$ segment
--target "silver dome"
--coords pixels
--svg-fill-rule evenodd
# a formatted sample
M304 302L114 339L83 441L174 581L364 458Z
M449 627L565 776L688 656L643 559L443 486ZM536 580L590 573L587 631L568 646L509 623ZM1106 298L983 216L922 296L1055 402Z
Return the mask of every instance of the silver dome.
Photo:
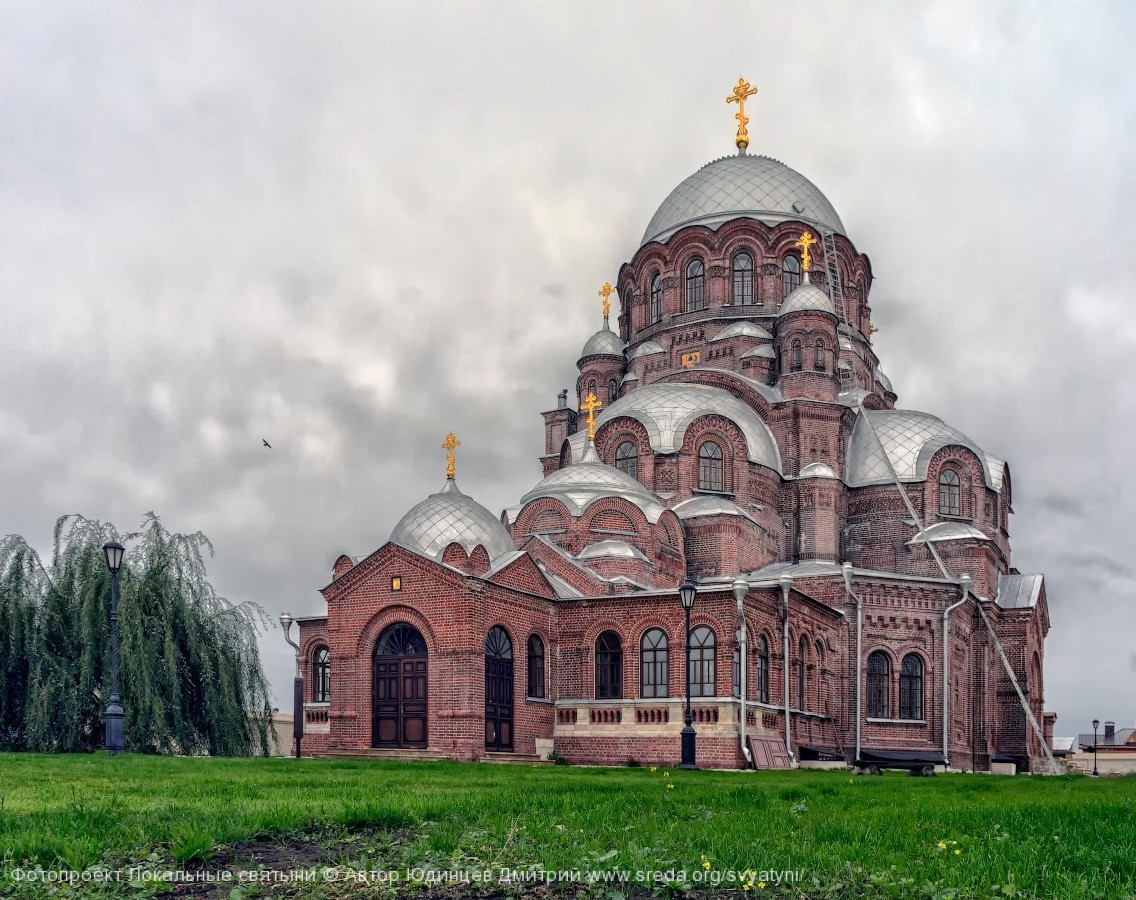
M483 546L492 561L516 550L515 546L508 532L498 518L486 508L461 492L454 481L450 478L441 491L431 495L409 510L396 525L390 537L390 542L440 562L446 547L456 542L470 555L478 544Z
M821 230L846 234L844 226L832 205L814 184L802 175L773 159L764 156L736 155L721 158L706 165L683 181L668 195L647 226L641 244L665 240L682 227L690 225L702 225L713 228L738 217L750 217L772 225L787 220L808 222Z
M643 343L632 352L629 359L635 359L646 356L665 352L664 348L659 344L651 339Z
M622 357L625 345L620 337L606 326L591 336L584 346L580 354L580 359L591 356L600 355L606 355Z
M731 324L710 339L710 343L731 338L746 337L753 337L772 341L773 336L765 329L755 323L743 320Z
M884 374L883 370L877 368L875 376L875 380L881 385L886 392L894 394L894 390L889 378Z
M890 483L892 479L887 462L889 458L901 481L914 482L925 480L930 459L941 448L951 444L963 446L973 451L982 463L986 484L995 490L1001 489L1000 474L997 482L991 475L988 456L970 439L935 416L923 412L904 410L873 411L861 409L848 444L845 481L851 487ZM867 417L887 452L886 458L864 422Z
M617 417L626 416L639 421L647 432L651 447L655 452L667 454L680 450L687 427L697 418L704 415L718 415L729 419L737 425L746 441L749 460L781 472L781 461L776 441L771 431L758 414L748 405L723 389L699 384L673 383L657 383L638 388L613 402L596 418L597 427ZM569 438L574 458L580 458L585 449L586 434L579 432Z
M795 312L808 311L822 311L836 315L832 302L828 294L809 282L805 282L791 292L781 307L777 315L779 318Z
M573 516L579 517L592 502L603 498L620 497L638 506L651 524L656 523L666 507L639 482L624 472L602 463L590 441L575 462L550 474L520 499L521 508L534 500L546 497L554 497L564 503ZM585 433L581 432L575 437L586 438Z
M835 471L828 465L822 462L812 462L803 467L800 471L798 477L801 478L817 478L815 477L834 479L838 477Z
M740 356L741 359L749 358L753 357L762 358L776 359L776 355L775 351L771 345L765 344L753 348L747 351Z

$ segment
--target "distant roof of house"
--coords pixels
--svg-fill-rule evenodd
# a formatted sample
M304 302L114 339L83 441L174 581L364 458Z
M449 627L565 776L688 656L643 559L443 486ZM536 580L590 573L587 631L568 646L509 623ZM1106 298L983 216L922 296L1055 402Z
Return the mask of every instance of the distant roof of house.
M1106 737L1102 731L1097 734L1095 738L1093 733L1083 733L1078 736L1078 743L1082 749L1091 749L1095 745L1100 749L1121 747L1129 745L1136 750L1136 729L1130 728L1117 729L1111 737Z

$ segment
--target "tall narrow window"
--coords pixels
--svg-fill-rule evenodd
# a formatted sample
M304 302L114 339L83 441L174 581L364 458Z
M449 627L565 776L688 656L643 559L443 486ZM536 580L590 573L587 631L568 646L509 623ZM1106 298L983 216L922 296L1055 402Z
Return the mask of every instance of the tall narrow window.
M791 292L801 285L801 264L795 256L789 255L784 258L782 268L782 285L783 299L788 297Z
M704 266L701 260L695 259L688 264L686 276L687 298L687 311L701 310L705 308L705 283Z
M790 372L796 372L803 371L802 342L798 339L793 341L791 345L790 366Z
M741 693L740 689L741 681L741 656L739 647L735 647L733 651L732 680L732 696L736 697L740 697Z
M939 499L940 515L949 516L961 516L961 503L960 480L958 473L953 469L947 468L942 470L939 480Z
M633 478L637 478L637 449L635 444L630 441L625 441L619 444L616 453L616 468Z
M770 692L769 677L769 643L765 636L761 635L758 640L757 649L757 668L756 672L757 680L757 702L769 703Z
M619 636L614 631L604 631L597 640L596 649L596 699L617 699L622 697L622 648Z
M527 644L527 696L535 698L546 698L545 683L545 650L544 643L539 635L534 634L529 637Z
M614 379L609 380L608 393L608 403L613 402L616 398L618 391L618 382Z
M826 372L826 357L824 341L818 338L815 343L814 362L814 370L820 372Z
M662 315L662 294L661 277L659 273L655 273L652 279L650 291L651 315L651 322L654 323L661 321Z
M869 656L867 670L867 716L873 718L890 718L890 673L890 661L887 655L881 651L875 651Z
M690 676L689 689L691 697L706 697L715 696L715 680L716 642L714 633L709 627L700 626L692 630L690 637Z
M899 714L901 719L922 720L924 716L923 691L923 678L924 666L922 658L913 652L903 658L901 665L900 677Z
M314 651L312 667L312 698L314 702L330 702L330 656L328 648L324 646L320 646Z
M709 491L723 491L723 458L721 448L715 442L709 441L702 444L699 450L699 489Z
M807 677L808 657L809 653L807 640L803 637L799 641L798 661L797 708L804 712L807 708Z
M597 382L594 378L588 381L588 391L585 397L592 395L596 395L598 399L597 386Z
M736 305L748 305L754 303L754 269L753 258L747 253L736 254L733 261L733 287L732 302Z
M660 628L651 628L641 638L641 696L645 698L660 698L669 696L668 667L668 644L666 635Z

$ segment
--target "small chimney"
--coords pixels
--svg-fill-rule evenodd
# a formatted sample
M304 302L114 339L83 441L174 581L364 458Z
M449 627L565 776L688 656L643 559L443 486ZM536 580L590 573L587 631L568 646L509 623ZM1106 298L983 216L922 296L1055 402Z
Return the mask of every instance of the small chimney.
M567 399L568 389L564 388L558 395L558 403L557 408L562 409L567 408Z
M1107 741L1113 739L1115 735L1115 722L1109 721L1104 722L1104 737Z

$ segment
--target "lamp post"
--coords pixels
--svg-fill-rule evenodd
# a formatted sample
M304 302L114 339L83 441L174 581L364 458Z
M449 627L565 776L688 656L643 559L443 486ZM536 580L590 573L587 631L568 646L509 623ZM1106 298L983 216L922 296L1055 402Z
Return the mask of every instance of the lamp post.
M681 761L679 769L696 769L696 733L693 727L690 698L690 615L695 601L697 590L696 586L688 580L679 587L679 597L685 613L686 628L685 633L685 685L686 700L685 723L681 733Z
M294 619L288 612L283 612L279 619L287 643L295 650L294 701L294 721L295 757L300 759L304 724L304 699L303 680L299 646L290 636L290 629Z
M1099 776L1098 766L1097 751L1098 739L1097 734L1099 726L1099 720L1094 719L1092 723L1094 734L1094 748L1093 746L1094 763L1093 776Z
M124 711L120 703L119 688L118 643L118 576L125 548L115 540L105 544L103 548L106 564L111 575L111 690L110 699L105 714L104 748L109 755L116 755L124 752Z

